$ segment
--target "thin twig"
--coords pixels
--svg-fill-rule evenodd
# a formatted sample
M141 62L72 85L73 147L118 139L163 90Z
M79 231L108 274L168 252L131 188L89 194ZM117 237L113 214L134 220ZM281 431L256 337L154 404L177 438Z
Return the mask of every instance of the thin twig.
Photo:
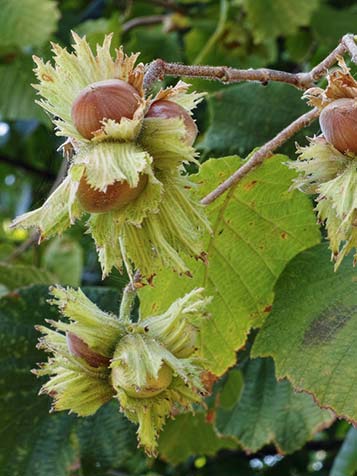
M168 63L161 59L157 59L148 65L145 75L144 82L144 88L149 89L156 80L161 80L166 76L180 77L180 76L200 78L208 80L216 80L227 84L245 81L257 81L265 84L270 81L283 82L292 85L301 90L305 90L313 86L315 82L325 75L329 68L336 63L338 57L343 55L347 52L349 53L353 62L357 63L357 46L354 40L354 34L347 34L341 40L338 46L323 60L309 72L292 73L264 68L254 69L239 69L223 66L184 65L175 63Z
M266 68L252 69L239 69L223 66L217 66L185 65L173 63L168 63L161 59L157 59L148 65L144 79L144 85L145 89L149 89L156 80L161 80L166 76L180 77L181 76L205 79L219 81L226 84L236 83L244 81L257 81L265 84L271 81L282 82L290 84L300 89L305 90L312 86L314 82L308 73L299 73L295 74Z
M147 66L144 81L144 86L147 90L157 79L162 79L166 76L180 76L193 77L211 80L216 80L226 83L233 83L243 81L258 81L264 84L270 81L284 82L300 89L305 90L313 86L315 82L327 73L330 67L334 65L343 54L349 53L353 62L357 64L357 47L354 34L345 34L335 49L323 60L309 72L295 74L263 68L243 70L222 66L203 66L197 65L191 66L165 62L161 59L157 59ZM263 162L265 158L270 157L275 150L283 144L298 131L305 127L318 117L319 113L318 109L313 109L293 122L255 152L249 160L229 178L200 201L206 205L212 202L240 180L251 170Z
M151 15L149 16L145 16L133 18L134 19L129 20L122 25L122 29L123 33L126 33L134 28L138 27L139 26L149 25L160 24L164 22L166 17L165 15Z
M251 170L263 162L265 159L270 157L274 151L286 142L286 141L300 130L308 125L319 116L319 110L316 108L301 116L280 132L272 139L265 144L256 152L252 156L249 160L225 181L201 200L201 203L207 205L211 203L231 187L236 184ZM339 45L318 65L310 71L309 75L311 80L315 81L326 73L331 66L335 63L339 56L347 52L349 53L353 62L357 63L357 46L355 42L355 37L351 34L347 34L342 39Z
M327 73L328 69L336 63L338 57L343 55L347 52L347 48L345 44L345 40L348 35L345 35L337 47L330 53L329 53L327 57L320 62L320 63L310 70L309 75L314 82L318 80Z
M260 164L267 158L271 157L274 151L286 142L286 141L300 130L308 125L319 116L319 110L315 108L301 116L280 132L272 139L265 144L256 152L252 155L250 159L233 174L205 197L201 201L202 204L207 205L214 201L228 189L239 182L247 173Z
M357 46L355 40L356 40L356 36L352 34L347 34L346 36L345 34L341 41L345 46L350 55L353 62L357 64Z

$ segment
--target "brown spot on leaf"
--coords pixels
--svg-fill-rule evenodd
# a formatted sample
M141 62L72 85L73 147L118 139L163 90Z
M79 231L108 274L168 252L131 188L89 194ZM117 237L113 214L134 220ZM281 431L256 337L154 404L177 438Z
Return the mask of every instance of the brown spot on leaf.
M288 237L288 233L284 231L280 233L280 235L283 240L287 239Z
M271 312L272 309L272 305L269 305L265 307L263 311L263 312L267 313Z
M153 313L157 312L158 308L158 307L157 303L153 303L151 307Z
M343 328L355 313L357 313L357 306L346 306L341 304L337 304L328 307L318 315L315 318L311 323L304 335L303 344L307 346L323 344L327 343L334 338L337 333Z
M257 181L258 180L253 180L253 181L246 183L243 188L248 191L252 189L256 185Z
M212 424L214 423L216 417L216 413L215 410L211 409L210 411L209 409L206 415L206 419L205 417L207 423Z
M254 311L250 313L249 312L249 317L252 319L257 319L261 318L261 311L256 310Z

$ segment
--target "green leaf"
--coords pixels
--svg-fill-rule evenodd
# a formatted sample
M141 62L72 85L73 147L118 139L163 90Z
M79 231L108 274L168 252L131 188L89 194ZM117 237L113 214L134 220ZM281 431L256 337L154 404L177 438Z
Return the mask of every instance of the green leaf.
M243 7L247 14L247 19L252 29L256 42L258 43L269 37L277 37L294 33L299 27L308 25L312 14L319 4L319 0L301 0L297 3L290 0L243 0Z
M0 245L0 261L5 260L12 254L14 250L14 246L12 244L8 243L3 243L1 244ZM1 237L2 239L4 238L2 237Z
M357 19L357 6L353 5L348 8L337 9L323 3L320 8L315 12L311 20L311 28L319 43L324 49L326 53L337 44L343 35L349 32L354 32L356 27Z
M191 28L184 38L186 49L186 53L189 63L197 63L204 64L223 65L235 67L258 67L274 62L277 52L275 39L268 37L260 45L254 44L251 30L245 19L240 8L225 0L213 3L205 8L205 15L190 19L191 21Z
M30 84L35 82L35 77L32 70L34 65L30 57L22 54L18 59L7 65L0 65L0 115L1 119L13 120L26 119L37 119L47 125L50 123L48 118L39 106L35 102L36 96L35 91Z
M163 30L162 26L157 27L135 28L130 35L130 39L126 44L125 48L127 52L140 52L139 60L142 62L147 63L152 61L158 57L171 62L182 60L182 56L177 33L175 32L168 33Z
M46 270L29 265L17 265L0 263L0 283L10 290L12 290L33 284L54 284L56 281L56 277Z
M17 47L40 46L45 43L56 29L58 20L60 15L55 1L51 0L23 0L19 1L9 0L0 0L0 44L2 48L7 47Z
M102 474L106 468L114 468L126 466L136 451L137 441L135 433L136 429L119 411L117 402L109 402L94 415L84 419L78 419L77 430L78 434L82 468L86 471L95 468L99 468L99 474ZM143 460L145 455L142 455Z
M185 460L192 455L202 455L211 456L221 449L233 449L238 446L231 438L225 437L219 437L216 433L212 424L208 423L205 418L205 414L201 412L197 412L194 416L190 414L185 414L177 416L175 420L167 422L163 432L160 437L159 442L159 452L161 457L172 464L176 464Z
M121 38L120 39L121 25L119 14L115 13L109 18L102 18L94 19L87 20L79 24L74 30L81 36L85 35L88 43L94 52L97 44L102 44L104 40L105 35L108 34L113 33L113 37L111 47L114 54L114 49L119 47Z
M313 41L313 35L310 30L304 29L299 31L292 35L287 36L285 41L286 49L286 56L288 59L297 63L302 63L308 57L311 52L311 45Z
M249 362L245 369L244 376L244 388L242 396L238 403L230 410L218 409L217 414L216 425L219 432L227 436L235 436L246 451L253 454L269 443L274 443L279 453L291 453L299 449L318 431L331 425L334 420L333 414L326 410L321 410L314 402L310 395L295 393L289 381L278 382L275 377L273 360L269 359L254 359Z
M36 363L45 360L45 354L36 349L38 334L34 328L34 324L44 324L44 319L58 319L58 309L48 304L48 287L39 285L22 289L0 299L0 392L2 399L0 410L0 433L1 447L0 458L1 476L67 476L69 472L69 464L75 456L71 449L72 445L70 438L74 430L75 417L64 414L49 414L49 399L44 396L37 396L41 381L31 374L31 369L36 367ZM117 291L103 288L89 288L84 290L88 296L106 311L115 311L117 307ZM96 435L93 434L93 445L96 445Z
M273 288L278 277L288 262L301 251L316 244L320 238L310 200L300 192L288 192L294 173L281 163L288 159L278 154L252 172L226 194L206 208L215 234L207 242L209 264L206 268L202 263L193 261L190 267L195 278L178 277L169 270L162 271L154 280L155 287L141 290L142 303L141 312L147 315L164 311L171 302L197 286L206 288L206 294L214 297L209 307L212 317L203 325L202 340L204 347L204 355L212 372L219 375L235 363L235 351L244 345L247 334L251 328L260 326L270 311L273 300ZM218 159L212 159L204 163L199 174L191 177L200 184L199 195L203 196L232 174L244 162L235 156Z
M250 29L242 15L241 9L236 7L229 3L220 1L206 8L205 16L191 19L191 27L189 32L184 36L185 48L188 63L195 64L223 65L238 68L257 68L266 66L276 60L277 54L276 40L269 37L259 44L255 44ZM219 82L189 78L188 80L195 89L210 91L221 90L228 87Z
M46 249L43 258L43 265L58 278L57 282L63 285L78 286L81 281L83 266L83 252L81 247L78 242L66 236L58 237L51 241L49 245Z
M243 387L244 383L243 377L241 372L236 369L232 369L227 373L227 378L221 391L219 395L219 407L225 410L229 410L233 408L235 404L239 401Z
M237 154L245 157L252 149L263 144L272 138L281 130L303 113L307 112L308 108L301 99L301 92L286 84L272 83L266 86L250 83L246 83L229 87L209 96L208 100L211 119L211 123L199 147L207 155ZM295 153L294 142L289 147L285 146L284 151ZM303 135L295 136L294 140L299 140ZM308 134L305 128L304 135Z
M19 464L19 460L11 458L12 473L4 473L13 476L21 476L25 475L38 476L69 476L70 472L70 468L76 457L75 451L71 444L70 439L74 424L75 418L65 414L60 414L51 416L47 415L42 417L40 422L34 422L36 431L30 432L32 439L32 445L31 452L28 452L25 459ZM19 458L21 449L18 444L14 456ZM24 468L24 472L20 471L20 468Z
M44 476L50 474L54 476L64 476L68 474L66 468L69 456L68 440L73 420L66 415L59 415L54 418L50 418L48 413L49 407L48 398L38 398L39 382L29 371L42 359L42 355L36 348L37 333L33 327L35 323L42 322L45 317L51 317L55 318L56 310L49 307L45 300L47 296L47 287L39 286L23 290L0 299L0 390L2 397L2 403L0 409L0 437L1 441L0 464L2 476Z
M277 378L287 377L296 389L313 394L319 405L333 409L338 415L357 422L357 402L354 395L357 390L356 369L357 308L356 273L350 261L346 259L335 274L327 245L323 244L302 253L289 264L276 285L276 299L273 307L273 311L258 334L253 350L253 356L272 356L275 361Z
M344 442L337 455L333 463L332 470L331 468L330 476L355 476L357 469L357 428L350 428Z

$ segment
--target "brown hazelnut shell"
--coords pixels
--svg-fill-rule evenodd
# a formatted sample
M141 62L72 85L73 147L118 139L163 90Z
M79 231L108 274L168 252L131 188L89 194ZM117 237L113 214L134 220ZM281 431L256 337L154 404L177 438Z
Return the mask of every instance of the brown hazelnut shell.
M150 107L145 116L147 118L171 118L180 117L183 119L186 130L186 134L184 140L187 145L192 146L198 134L198 130L196 124L190 115L183 107L176 103L172 101L166 100L159 100L152 103Z
M81 178L77 192L77 197L82 206L87 212L94 213L98 213L107 212L115 210L119 210L137 198L142 192L147 185L148 177L147 175L141 175L137 186L133 188L126 182L115 182L107 187L106 191L97 190L91 187L84 176Z
M83 359L92 367L97 368L103 366L108 366L110 362L110 359L104 356L93 351L83 340L73 333L67 331L66 336L67 347L70 353L75 356Z
M357 99L347 98L341 98L332 102L322 110L319 120L322 132L326 140L342 153L348 152L357 153Z
M105 119L111 119L118 122L124 117L132 119L139 104L139 96L137 90L127 82L117 79L110 79L97 82L91 84L82 90L73 103L71 113L72 119L75 126L78 131L84 138L89 139L93 138L93 134L103 126L101 122Z

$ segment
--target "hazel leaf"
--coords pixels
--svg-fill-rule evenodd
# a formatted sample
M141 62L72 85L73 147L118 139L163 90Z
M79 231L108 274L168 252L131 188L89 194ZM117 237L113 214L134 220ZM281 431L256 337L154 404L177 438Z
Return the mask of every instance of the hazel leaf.
M7 65L1 64L0 67L0 114L2 119L15 120L23 120L36 119L49 126L50 122L46 115L35 103L36 95L35 90L31 87L31 83L35 81L35 76L32 70L33 66L31 58L27 55L20 55L18 59Z
M12 290L33 284L51 284L55 282L57 275L51 274L51 272L31 265L15 264L0 263L0 284L4 285L8 290Z
M136 460L140 459L137 449L137 444L135 432L135 426L128 421L125 416L118 412L117 402L112 401L102 407L93 415L86 418L77 419L77 432L81 457L81 465L87 475L87 468L90 475L93 468L99 467L102 472L105 468L124 467L130 462L130 458L135 454Z
M287 377L295 388L312 394L320 406L333 409L337 415L352 421L357 422L357 401L351 397L357 389L355 357L355 344L357 332L357 309L356 272L346 259L340 266L338 272L334 273L328 250L326 244L322 244L300 254L289 264L276 285L276 296L273 311L258 334L253 349L253 356L273 356L276 366L276 374L279 379Z
M193 272L193 280L183 276L178 278L169 270L164 270L155 277L154 288L145 288L140 291L143 300L141 309L144 317L165 310L176 299L195 287L204 287L207 296L214 296L208 308L213 317L203 324L202 331L203 352L212 373L220 374L235 363L235 352L245 344L247 334L251 328L260 326L270 311L273 301L273 288L285 265L299 252L318 243L320 236L310 200L298 192L288 190L295 173L283 165L287 158L281 155L276 155L246 177L234 188L206 208L213 230L213 237L206 236L206 249L208 253L208 266L193 260L190 267ZM244 163L238 156L212 159L204 163L199 174L191 177L199 186L200 198L213 189Z
M256 42L259 43L267 37L277 37L283 35L288 35L293 33L301 26L307 26L313 13L318 6L320 0L301 0L298 2L292 2L289 0L256 0L253 2L249 0L243 0L243 7L247 14L247 20L252 29Z
M310 395L295 393L293 388L288 381L278 382L275 377L273 359L254 359L249 362L245 369L244 376L244 387L241 397L235 405L228 410L223 408L217 409L216 425L219 432L226 436L235 436L246 452L255 453L267 444L274 443L279 453L291 453L301 448L317 432L331 425L335 419L333 413L319 408Z
M83 250L79 243L67 236L53 238L54 239L45 250L43 257L43 263L49 271L54 272L58 279L57 282L63 285L77 286L80 285L83 268ZM53 279L51 283L55 282Z
M226 154L238 154L244 157L254 148L263 144L300 115L308 111L308 107L301 99L301 92L286 84L280 83L271 83L265 86L254 83L246 83L234 85L212 94L208 98L208 104L210 112L210 125L199 147L205 154L211 157ZM290 141L283 147L284 153L295 153L294 141ZM311 128L295 136L293 140L299 140L315 131Z
M174 420L168 422L160 437L159 444L159 452L161 457L172 464L177 464L184 461L190 456L197 454L202 454L212 456L222 449L236 449L237 445L233 438L225 437L221 437L216 433L213 425L206 421L204 412L197 412L194 416L189 414L178 415Z
M48 40L52 33L56 30L58 21L60 14L55 1L51 0L21 0L21 2L10 0L0 0L0 43L2 47L17 47L40 46Z

